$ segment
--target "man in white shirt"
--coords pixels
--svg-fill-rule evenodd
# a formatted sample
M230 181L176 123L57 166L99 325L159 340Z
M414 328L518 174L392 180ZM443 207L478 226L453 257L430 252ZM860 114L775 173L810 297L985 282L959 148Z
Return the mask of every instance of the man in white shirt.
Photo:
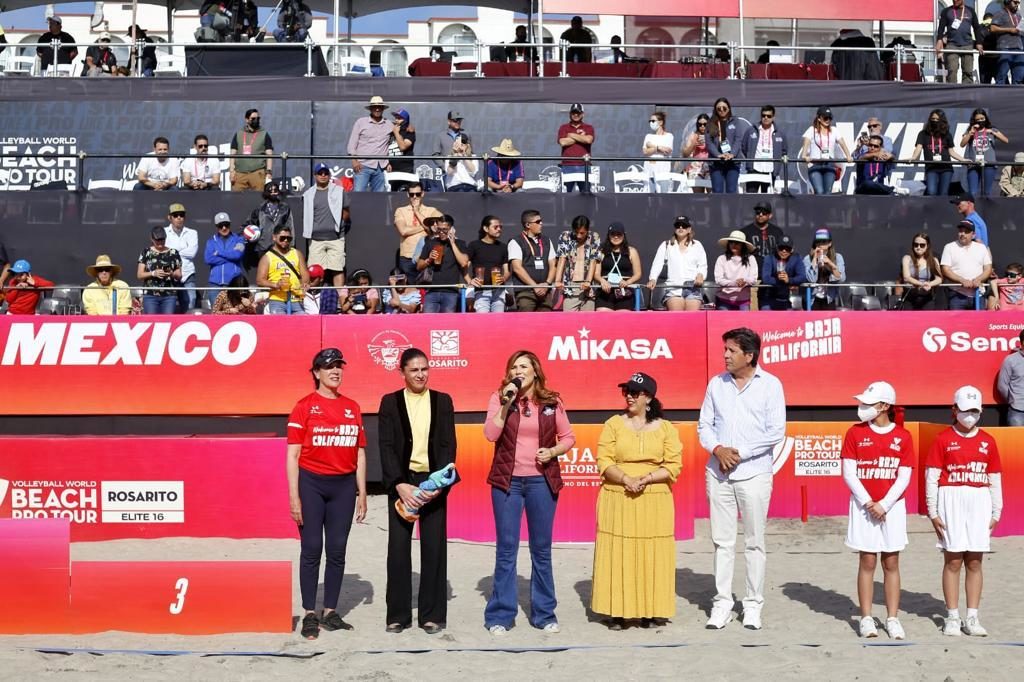
M218 158L209 155L210 142L205 135L200 134L195 137L194 142L195 154L182 161L183 185L185 189L196 190L220 190L222 168Z
M957 223L958 236L957 240L946 244L943 249L940 262L943 277L962 286L948 290L948 309L953 310L976 310L975 295L981 285L988 280L992 272L992 258L988 247L975 240L975 224L967 219Z
M761 345L759 335L747 328L736 328L723 334L725 371L710 380L700 412L698 431L700 443L710 454L706 472L706 491L709 499L711 532L715 550L714 562L716 593L706 628L721 629L733 618L734 599L732 590L738 510L742 516L745 542L746 595L743 601L743 626L749 629L760 630L766 562L765 528L773 481L773 447L785 438L786 410L782 384L776 377L757 366Z
M141 159L137 169L137 182L133 189L138 190L153 190L160 191L176 189L180 173L180 164L178 159L169 156L169 141L163 136L155 138L153 152L147 155Z
M185 207L180 203L174 203L169 206L168 219L169 223L166 229L166 246L176 250L181 258L181 281L175 285L186 288L177 291L178 306L181 313L187 313L194 307L196 299L195 290L195 279L196 271L194 260L198 251L198 234L196 230L184 226L186 215Z

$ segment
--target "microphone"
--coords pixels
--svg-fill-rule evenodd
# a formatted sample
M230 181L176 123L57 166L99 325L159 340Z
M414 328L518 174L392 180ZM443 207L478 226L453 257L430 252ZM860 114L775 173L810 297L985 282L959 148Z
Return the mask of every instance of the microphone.
M518 391L522 386L522 379L517 377L511 380L511 383L517 388L514 390L510 389L501 396L501 404L504 405L514 399Z

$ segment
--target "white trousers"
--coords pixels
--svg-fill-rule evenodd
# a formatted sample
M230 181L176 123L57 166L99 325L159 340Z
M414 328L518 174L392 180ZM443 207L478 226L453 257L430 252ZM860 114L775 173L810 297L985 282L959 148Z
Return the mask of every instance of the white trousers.
M734 604L733 583L736 538L738 527L737 516L741 515L745 539L746 593L743 603L744 608L753 610L762 608L766 564L765 529L773 482L772 474L768 472L740 481L721 481L709 471L706 471L706 490L710 508L710 520L712 540L715 547L714 568L716 591L713 607L732 609Z

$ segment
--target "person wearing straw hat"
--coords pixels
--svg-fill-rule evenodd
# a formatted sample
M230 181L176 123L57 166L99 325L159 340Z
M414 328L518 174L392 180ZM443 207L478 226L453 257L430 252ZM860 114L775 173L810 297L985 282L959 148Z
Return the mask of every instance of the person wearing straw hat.
M393 127L384 117L384 111L389 107L380 95L373 95L365 108L369 111L369 115L357 119L353 125L347 147L347 153L353 157L368 156L381 158L352 158L352 167L354 174L354 191L359 192L365 191L384 192L388 191L386 173L390 168L387 158Z
M521 161L516 159L522 154L515 147L511 138L504 138L499 145L490 149L496 154L498 158L488 160L487 167L487 186L491 191L503 193L510 193L521 189L524 181L524 169Z
M86 315L129 315L132 308L132 298L129 285L123 281L115 278L122 272L122 267L111 262L110 255L102 254L97 256L94 264L85 268L87 274L95 280L82 291L82 301L84 309Z
M726 310L751 310L751 287L758 279L758 265L753 255L754 245L747 240L743 230L733 230L728 236L718 240L719 245L724 247L724 253L717 258L714 271L716 283L720 288L716 296L717 307Z

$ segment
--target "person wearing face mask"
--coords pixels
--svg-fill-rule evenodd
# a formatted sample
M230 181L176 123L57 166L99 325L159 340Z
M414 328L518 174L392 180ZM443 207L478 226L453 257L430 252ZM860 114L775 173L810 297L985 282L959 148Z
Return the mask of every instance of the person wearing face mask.
M873 602L875 572L879 553L881 557L887 615L886 630L891 639L902 640L906 636L898 617L900 590L899 555L908 542L906 527L906 506L903 496L910 482L915 452L910 432L892 421L896 396L894 388L888 382L878 381L870 384L862 394L855 396L859 403L857 414L858 422L847 431L841 452L843 480L851 492L846 545L860 554L857 588L860 605L859 635L865 638L876 638L878 633L871 611Z
M260 112L256 109L250 109L245 112L245 126L233 136L230 145L229 174L232 191L262 191L264 187L272 178L273 152L273 145L270 134L261 127ZM237 159L235 155L241 155Z
M987 196L998 175L995 147L997 142L1008 144L1010 139L994 126L985 109L977 108L971 114L971 125L962 136L960 146L964 148L964 156L968 162L972 162L977 165L968 166L966 172L967 188L970 193L977 196Z
M651 132L645 135L642 147L643 154L649 158L663 158L671 155L674 149L674 137L672 133L666 131L666 114L661 111L655 111L650 115L649 124ZM671 163L667 161L645 161L645 171L650 177L654 188L660 193L669 192L673 183L671 180L659 180L658 175L670 173Z
M978 616L983 583L982 554L990 551L990 536L1000 518L1003 504L1001 480L1001 463L996 441L992 436L977 426L982 412L981 390L968 384L959 388L954 395L952 410L954 424L937 436L925 460L926 496L927 512L938 539L937 547L944 551L942 583L947 612L942 633L948 636L960 636L962 632L972 636L988 636ZM966 619L961 619L959 608L959 586L961 569L966 564L965 586L967 605Z

